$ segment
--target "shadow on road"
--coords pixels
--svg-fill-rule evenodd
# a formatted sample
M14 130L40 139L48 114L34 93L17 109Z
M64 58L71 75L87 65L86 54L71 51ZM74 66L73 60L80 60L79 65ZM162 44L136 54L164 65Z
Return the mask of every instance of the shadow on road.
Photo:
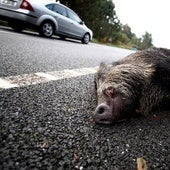
M27 35L31 36L36 37L47 39L51 39L56 40L54 39L65 42L79 43L77 44L81 43L81 41L68 38L64 39L62 39L58 36L54 35L50 38L43 37L39 35L39 33L33 30L27 29L21 32L18 32L9 27L8 24L2 24L0 21L0 29L6 31L13 33L15 33Z

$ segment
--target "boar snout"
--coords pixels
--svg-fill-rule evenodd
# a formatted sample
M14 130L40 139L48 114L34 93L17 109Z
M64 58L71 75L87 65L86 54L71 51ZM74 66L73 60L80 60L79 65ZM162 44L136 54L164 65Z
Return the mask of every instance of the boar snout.
M105 124L111 124L113 122L113 118L111 113L111 109L107 104L103 103L99 105L98 105L93 114L93 119L96 123Z

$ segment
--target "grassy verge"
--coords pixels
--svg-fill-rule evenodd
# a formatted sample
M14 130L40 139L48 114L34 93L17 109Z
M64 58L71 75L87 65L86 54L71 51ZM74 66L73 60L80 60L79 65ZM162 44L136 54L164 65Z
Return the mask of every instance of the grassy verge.
M93 37L92 42L97 44L106 45L114 47L122 48L131 50L132 48L130 45L126 44L120 44L116 43L118 44L110 43L103 43L94 38Z

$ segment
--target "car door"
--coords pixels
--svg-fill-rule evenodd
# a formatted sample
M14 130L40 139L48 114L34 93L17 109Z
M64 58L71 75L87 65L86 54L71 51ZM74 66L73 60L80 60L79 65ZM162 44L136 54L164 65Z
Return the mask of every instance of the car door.
M70 21L69 33L70 32L71 32L72 36L82 38L84 34L83 22L82 21L78 16L76 13L71 10L67 8L68 17Z

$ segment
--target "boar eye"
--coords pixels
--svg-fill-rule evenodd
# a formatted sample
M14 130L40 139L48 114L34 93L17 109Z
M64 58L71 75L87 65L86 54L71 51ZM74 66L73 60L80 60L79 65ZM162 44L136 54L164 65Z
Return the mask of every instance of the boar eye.
M104 90L104 93L108 96L112 98L115 96L116 92L114 88L112 87L108 87L108 88Z

